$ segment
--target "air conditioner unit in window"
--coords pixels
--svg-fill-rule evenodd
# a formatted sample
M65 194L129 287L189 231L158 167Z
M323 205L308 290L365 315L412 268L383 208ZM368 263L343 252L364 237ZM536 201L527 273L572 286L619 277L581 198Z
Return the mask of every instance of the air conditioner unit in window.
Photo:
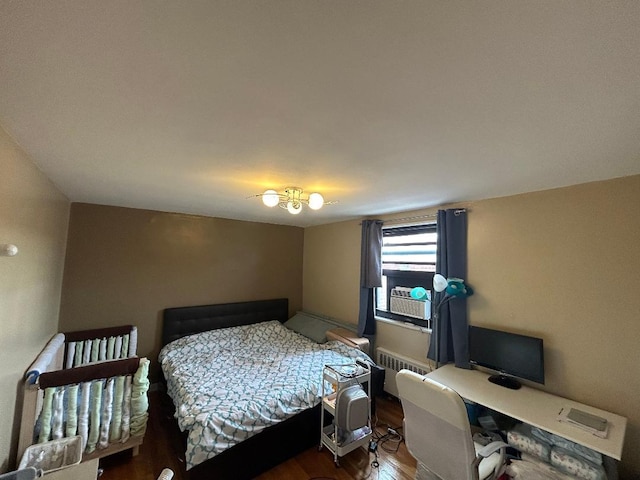
M427 291L428 300L417 300L411 297L410 293L413 288L407 287L396 287L391 290L390 301L390 310L392 313L425 320L429 320L431 317L431 292Z

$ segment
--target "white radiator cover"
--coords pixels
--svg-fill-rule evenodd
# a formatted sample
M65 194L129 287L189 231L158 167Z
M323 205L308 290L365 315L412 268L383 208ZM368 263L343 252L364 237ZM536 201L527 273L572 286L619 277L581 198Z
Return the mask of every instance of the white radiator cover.
M434 369L426 358L424 363L404 356L395 352L380 347L376 349L376 363L380 366L386 369L384 388L385 392L398 397L398 391L395 377L398 371L402 369L407 369L422 375L425 375Z

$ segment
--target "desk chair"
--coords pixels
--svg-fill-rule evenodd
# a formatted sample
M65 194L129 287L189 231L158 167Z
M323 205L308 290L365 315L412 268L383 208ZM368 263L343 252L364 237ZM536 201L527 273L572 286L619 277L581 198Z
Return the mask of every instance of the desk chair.
M404 431L407 447L412 456L418 461L418 474L424 467L429 471L429 478L447 480L475 480L496 479L503 471L506 444L502 442L494 442L484 447L473 442L466 408L462 399L455 391L426 377L407 370L401 370L396 377L397 385L404 413Z

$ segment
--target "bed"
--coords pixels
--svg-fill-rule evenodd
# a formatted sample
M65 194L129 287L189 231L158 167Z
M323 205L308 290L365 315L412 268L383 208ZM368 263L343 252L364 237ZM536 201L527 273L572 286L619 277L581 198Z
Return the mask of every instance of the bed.
M51 339L26 372L23 389L23 402L17 462L30 445L78 437L82 450L82 461L100 458L131 448L135 455L143 441L148 415L148 402L147 397L149 360L136 357L137 329L131 325L62 333L58 333Z
M164 311L163 346L159 357L166 383L167 392L174 404L179 427L186 432L186 467L189 478L249 479L320 442L320 394L322 366L326 363L351 361L369 358L357 349L337 342L318 344L282 325L288 318L288 299L267 300L169 309ZM205 366L193 366L189 360L196 357L205 359ZM250 371L250 378L238 380L241 371ZM292 382L294 378L310 380L305 383ZM263 403L258 403L255 394L262 397ZM191 378L181 376L191 371ZM231 369L237 363L238 370Z

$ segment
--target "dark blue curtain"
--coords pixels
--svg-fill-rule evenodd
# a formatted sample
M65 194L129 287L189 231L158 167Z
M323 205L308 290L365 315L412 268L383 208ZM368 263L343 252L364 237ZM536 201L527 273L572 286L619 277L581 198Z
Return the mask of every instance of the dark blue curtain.
M376 332L376 327L374 315L375 309L374 288L382 286L382 271L381 260L382 238L382 228L383 222L379 220L362 220L361 255L360 300L358 327L358 335L364 337L369 338L373 347L373 338Z
M467 302L466 298L455 298L440 306L438 324L434 325L428 354L429 358L435 360L435 342L439 341L439 362L443 364L454 362L457 367L469 369ZM436 272L448 278L455 277L467 281L467 216L465 210L438 210L437 217L437 245ZM444 292L434 294L434 305L438 305L444 296Z

